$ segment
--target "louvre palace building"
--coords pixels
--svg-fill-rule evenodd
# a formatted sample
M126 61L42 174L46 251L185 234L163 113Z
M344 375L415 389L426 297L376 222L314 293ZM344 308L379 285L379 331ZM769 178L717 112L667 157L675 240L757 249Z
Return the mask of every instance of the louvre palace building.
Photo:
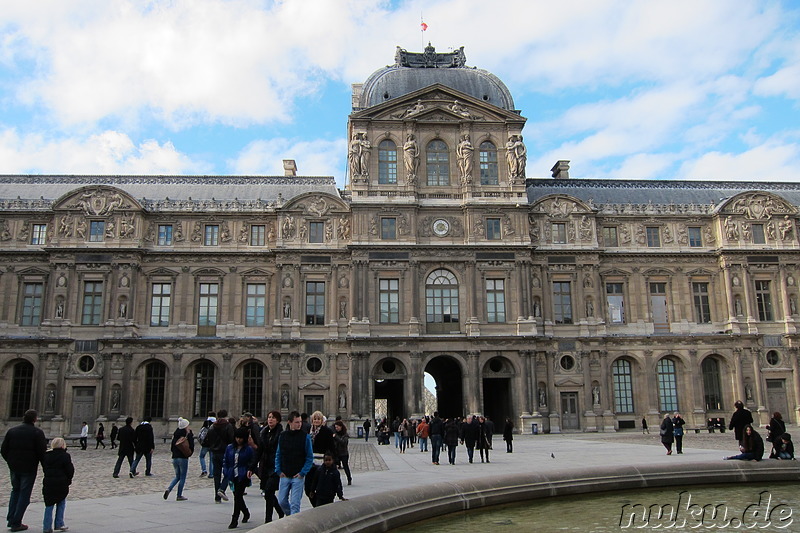
M583 179L569 177L569 161L556 161L552 169L525 169L529 149L521 134L526 121L503 82L489 72L466 65L464 50L439 54L430 45L420 54L398 48L394 62L352 87L352 112L348 118L348 175L345 190L338 189L334 177L299 176L295 161L285 160L283 176L0 175L0 434L34 407L48 436L78 433L81 424L151 416L158 436L170 432L178 415L193 419L196 428L209 410L249 411L262 418L270 409L312 411L343 417L354 428L371 416L418 416L427 413L424 374L436 380L435 406L444 417L479 412L498 420L510 417L521 432L607 432L637 427L644 416L655 425L666 412L681 411L689 427L705 427L708 418L728 418L740 398L763 425L774 410L795 424L799 413L800 183Z

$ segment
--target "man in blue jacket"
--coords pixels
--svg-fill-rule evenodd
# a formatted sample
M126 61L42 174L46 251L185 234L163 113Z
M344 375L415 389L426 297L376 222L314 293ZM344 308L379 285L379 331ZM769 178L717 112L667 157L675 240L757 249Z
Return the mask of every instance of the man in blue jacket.
M33 487L38 471L39 464L44 457L47 447L47 442L43 431L35 426L38 416L37 411L31 409L25 412L23 418L23 423L8 430L0 448L0 453L7 463L9 468L11 480L11 487L7 518L7 525L12 532L28 530L28 526L22 523L23 516L29 504Z
M275 473L280 475L278 501L286 515L299 513L304 489L305 476L309 473L313 464L313 450L311 436L301 430L302 422L299 411L292 411L288 418L288 429L280 433L275 459Z

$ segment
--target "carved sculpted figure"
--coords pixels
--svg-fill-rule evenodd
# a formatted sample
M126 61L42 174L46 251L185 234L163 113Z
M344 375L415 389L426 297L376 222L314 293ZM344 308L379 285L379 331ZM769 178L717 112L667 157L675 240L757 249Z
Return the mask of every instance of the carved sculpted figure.
M457 114L468 118L471 116L470 111L460 104L459 100L455 100L449 107L450 110Z
M592 235L592 224L590 220L584 215L581 219L580 226L580 235L582 240L587 240L591 239Z
M738 228L736 224L731 217L727 217L725 222L725 226L726 236L728 240L739 240L739 232Z
M371 153L371 142L367 139L366 134L362 134L360 141L360 168L362 176L367 177L369 174L369 165Z
M283 223L282 230L282 234L284 239L289 239L294 237L295 228L295 224L293 216L287 216Z
M79 238L84 239L86 238L87 225L85 219L81 218L78 222L76 228L76 234Z
M539 404L540 407L547 406L547 403L546 392L544 388L540 387L538 390L538 394Z
M61 217L59 227L59 234L64 237L71 237L73 233L73 218L71 214L67 213Z
M413 134L409 134L403 148L404 154L404 165L406 170L407 180L408 183L415 183L417 171L419 164L419 151L417 143Z
M350 220L346 217L340 217L338 224L338 239L346 240L350 238Z
M361 142L359 133L354 133L349 144L348 161L350 168L352 177L359 177L361 174Z
M523 137L520 135L511 135L506 144L506 156L508 165L510 182L513 184L519 179L524 179L525 175L525 170L527 155L527 150L523 142Z
M457 147L457 156L462 184L466 184L471 183L472 179L473 159L474 148L470 140L470 136L465 134Z
M593 404L595 405L599 405L600 403L600 389L598 386L594 386L592 389Z
M786 240L791 238L792 228L792 223L788 215L785 215L783 220L778 223L778 228L782 240Z

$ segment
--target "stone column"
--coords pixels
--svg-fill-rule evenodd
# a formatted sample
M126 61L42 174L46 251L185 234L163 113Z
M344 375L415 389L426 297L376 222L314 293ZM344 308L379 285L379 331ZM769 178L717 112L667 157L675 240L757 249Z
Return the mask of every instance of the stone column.
M790 347L788 350L788 354L791 359L792 367L792 381L794 396L794 404L793 413L795 418L794 423L800 422L800 362L798 359L798 354L800 351L797 347ZM791 422L791 420L787 420L787 422Z
M763 385L764 381L762 373L761 364L762 350L759 348L753 348L751 360L752 360L754 381L754 401L757 407L757 411L760 413L766 413L767 411L765 404L766 396ZM754 420L754 423L759 423L759 420Z
M419 297L420 288L419 283L419 274L420 264L418 260L411 260L409 263L410 269L409 282L410 286L406 289L411 291L411 311L409 314L411 318L415 318L417 319L425 313L421 313Z
M480 361L480 350L468 350L466 354L467 356L467 373L463 376L467 398L467 408L470 413L484 412L482 408L483 404L482 376L479 365Z
M279 353L272 353L270 357L271 391L271 405L277 406L282 413L284 409L281 398L280 371L280 362L281 358ZM290 398L289 407L291 404L291 400Z
M40 415L45 412L46 400L47 363L49 358L49 353L38 353L38 362L37 372L38 376L35 382L35 390L33 396L33 405L42 406L38 408Z
M103 362L103 370L101 391L99 396L100 400L97 411L102 416L106 416L110 410L108 402L109 394L111 390L111 378L113 358L113 354L104 354L101 355Z
M290 354L290 366L291 364L290 373L290 393L295 396L295 404L300 412L303 412L305 408L302 397L300 396L299 385L299 371L300 353L295 352Z
M409 354L411 362L411 397L407 407L407 412L411 413L412 417L417 418L424 415L423 387L424 379L424 373L421 367L423 352L419 351L411 351Z
M175 351L172 355L173 360L170 372L170 392L166 412L169 419L177 419L177 417L182 416L182 402L181 400L183 395L182 386L184 382L184 374L182 366L182 360L183 354ZM187 386L192 388L194 382L193 377L190 377L187 381ZM191 410L194 410L193 398L189 405ZM208 414L200 412L197 415L204 418ZM194 413L191 412L188 415L190 419Z
M338 398L339 388L337 361L337 357L336 353L328 353L327 356L328 360L329 378L329 389L331 393L328 398L327 412L335 419L335 417L339 412Z
M221 381L222 385L221 396L221 401L222 405L226 406L229 413L233 415L233 409L231 391L231 383L233 380L233 376L231 372L231 363L232 355L229 351L222 354L222 369L220 378L217 382Z
M122 384L130 384L131 380L132 368L131 370L133 356L131 352L127 352L122 354L123 361ZM132 415L132 402L130 398L131 394L130 386L127 390L123 389L122 391L120 403L120 414Z
M742 349L738 347L733 349L734 373L733 384L734 401L738 400L745 401L743 386L744 381L742 369Z
M67 388L65 377L66 371L66 367L68 363L68 354L64 353L59 353L57 356L59 361L58 368L56 403L56 414L63 416L67 411L65 404L66 396L67 398L66 389ZM67 428L69 428L69 423L67 423Z
M658 393L658 385L656 373L656 367L652 350L644 350L646 368L645 369L645 376L648 401L650 408L648 412L651 414L660 414L660 403Z

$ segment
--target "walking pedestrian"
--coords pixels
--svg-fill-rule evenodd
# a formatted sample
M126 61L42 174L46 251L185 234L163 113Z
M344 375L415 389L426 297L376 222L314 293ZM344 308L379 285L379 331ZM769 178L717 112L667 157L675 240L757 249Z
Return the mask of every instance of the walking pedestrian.
M81 450L87 450L88 444L88 425L85 420L82 424L79 442L80 442Z
M492 447L492 441L491 436L492 434L490 422L484 416L479 417L478 434L477 444L476 445L479 450L482 464L484 460L485 455L485 462L490 463L489 452Z
M334 457L330 454L324 454L323 463L317 474L312 494L317 506L333 503L335 497L338 496L340 500L345 501L348 499L343 496L343 489L340 474L334 464Z
M314 455L311 436L301 430L302 422L300 415L297 411L293 411L289 414L288 423L288 429L282 432L279 437L275 460L275 472L280 476L278 499L283 510L286 515L299 513L302 496L304 491L305 477L313 466Z
M435 411L429 425L429 431L432 449L432 464L439 465L439 460L443 442L444 430L444 423L440 417L438 411Z
M101 444L105 450L106 446L103 441L105 437L104 433L105 429L102 422L98 424L98 428L95 435L96 441L96 451Z
M479 422L477 417L473 417L473 415L468 415L462 424L461 431L461 443L465 445L467 451L469 463L473 463L474 453L475 447L478 439L479 429Z
M338 420L334 424L334 440L335 444L336 458L340 463L346 475L348 485L352 485L352 477L349 465L349 451L348 447L349 441L349 436L344 421Z
M734 404L735 410L731 417L728 430L734 430L734 435L738 443L742 446L745 435L744 430L746 426L753 423L752 412L745 408L743 403L741 400L737 400Z
M513 423L510 418L506 418L504 428L503 435L503 439L506 443L507 453L513 453L513 433L514 427Z
M249 443L252 437L249 427L240 427L235 430L235 441L227 446L224 456L222 469L224 474L221 487L217 495L226 500L224 489L231 482L233 486L234 505L229 529L238 528L239 516L242 515L242 523L247 523L251 516L244 499L244 494L257 464L257 459L253 448Z
M115 423L112 423L112 426L110 435L110 439L111 449L113 449L117 448L116 440L118 436L118 432L119 430Z
M279 485L280 478L275 471L275 457L277 449L279 436L283 429L280 423L282 417L278 410L268 412L266 425L262 430L260 437L261 445L259 449L259 468L258 472L266 505L265 524L272 521L273 509L277 512L279 518L283 518L284 514L276 495Z
M679 412L675 412L674 416L672 419L674 436L675 438L676 450L677 454L682 454L682 442L684 434L683 426L685 425L685 420L681 416Z
M428 452L429 426L425 418L421 418L417 426L417 435L419 439L419 446L420 452Z
M372 424L369 418L367 418L364 422L362 427L363 427L365 442L368 442L369 436L369 432Z
M201 470L200 477L204 477L213 478L213 463L210 454L210 450L206 443L208 432L212 424L216 421L216 417L215 413L209 413L209 415L204 422L198 435L197 442L201 447L201 450L199 454L199 459ZM206 460L206 455L209 455L208 463Z
M662 444L664 445L667 451L667 455L672 455L672 444L675 438L674 433L674 427L669 413L666 413L662 421L660 427L660 436Z
M145 416L142 421L135 429L136 437L135 452L136 450L136 457L130 471L129 475L132 478L138 475L137 467L143 456L146 461L146 467L145 476L152 476L151 467L152 469L152 454L155 447L154 432L151 423L151 416Z
M65 517L66 499L69 492L69 487L74 475L74 468L70 456L66 450L66 441L60 437L55 437L51 443L51 451L45 454L42 461L43 471L43 480L42 491L45 507L43 522L43 533L51 533L55 530L65 531L69 529L65 524L64 517ZM55 519L52 513L55 509Z
M214 497L215 503L221 503L222 499L218 494L221 488L222 464L227 446L234 442L234 429L228 419L228 413L226 409L218 409L216 420L211 426L207 434L205 442L211 453L211 459L213 466L214 492Z
M133 417L126 417L125 426L119 429L118 434L119 441L118 452L118 458L113 471L113 478L118 478L123 459L127 458L130 467L132 472L136 441L136 430L132 427Z
M645 417L643 417L641 422L642 428L642 434L646 434L645 433L649 434L649 430L647 421Z
M0 449L0 454L7 463L10 473L11 489L8 506L7 524L12 532L28 530L28 526L22 523L23 516L29 504L32 491L38 470L39 464L44 458L47 447L47 442L43 431L35 426L38 416L37 411L30 409L23 414L23 424L11 428L7 431Z
M179 416L177 429L173 433L170 447L173 467L175 475L162 496L166 501L172 489L177 485L178 487L176 501L185 501L189 499L182 495L188 472L189 459L178 445L178 441L183 438L188 442L189 450L193 453L195 446L195 440L192 432L189 428L189 420Z
M448 453L448 460L450 465L455 465L456 453L459 441L459 424L457 418L450 418L445 422L444 429L444 442L447 447Z

